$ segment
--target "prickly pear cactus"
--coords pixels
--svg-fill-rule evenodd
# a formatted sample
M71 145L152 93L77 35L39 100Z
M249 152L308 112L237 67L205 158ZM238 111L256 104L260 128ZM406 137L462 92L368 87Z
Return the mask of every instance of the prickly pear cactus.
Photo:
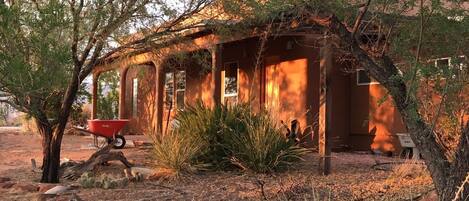
M80 178L77 180L80 185L84 188L97 188L110 189L127 186L129 182L129 179L124 177L125 178L115 178L109 175L105 174L103 174L99 177L93 177L93 175L92 174L87 172L87 173L82 174Z
M78 180L78 183L84 188L93 188L95 185L95 180L91 173L87 172L86 172L82 174Z

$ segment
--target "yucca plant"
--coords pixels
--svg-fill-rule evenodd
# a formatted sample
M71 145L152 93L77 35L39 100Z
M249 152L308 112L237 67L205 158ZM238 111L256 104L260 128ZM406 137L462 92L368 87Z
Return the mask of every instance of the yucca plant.
M231 156L229 156L231 163L243 169L261 173L270 172L283 169L293 164L293 162L300 160L302 156L308 152L308 150L297 145L296 145L294 141L286 139L277 126L272 120L267 113L261 113L257 115L248 114L241 120L245 127L241 130L228 128L225 137L225 144L231 152Z
M269 172L278 170L291 165L293 161L301 159L307 150L286 139L270 117L268 113L262 113L256 114L252 112L248 104L239 104L231 106L219 105L212 108L206 106L199 101L196 105L186 106L184 110L179 111L175 118L175 124L169 134L155 140L154 152L155 161L159 167L171 169L178 173L195 170L201 167L216 169L226 169L236 167L257 172Z
M198 159L201 154L206 147L205 141L199 137L193 135L189 135L174 131L160 137L154 139L153 152L153 157L155 164L157 168L165 169L169 169L173 171L176 176L180 175L181 173L188 172L193 172L200 169L204 167L205 165L203 161L199 161Z

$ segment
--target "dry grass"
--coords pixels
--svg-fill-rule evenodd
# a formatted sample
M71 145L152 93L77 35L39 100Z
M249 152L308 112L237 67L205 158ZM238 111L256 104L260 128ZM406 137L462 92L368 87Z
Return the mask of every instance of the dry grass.
M420 179L418 178L425 179L430 178L430 175L425 165L415 160L408 160L403 163L395 166L392 169L392 171L389 177L390 180L415 179Z
M469 184L469 172L468 172L466 177L464 181L462 183L458 189L454 198L453 197L453 201L456 201L461 199L461 201L463 197L461 196L465 196L461 193L464 191L466 183L467 184ZM465 198L469 198L469 195L465 195L468 196Z

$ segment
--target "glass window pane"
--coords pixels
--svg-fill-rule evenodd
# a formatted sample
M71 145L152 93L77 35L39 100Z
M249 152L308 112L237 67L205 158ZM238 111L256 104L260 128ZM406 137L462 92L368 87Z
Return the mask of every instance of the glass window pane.
M179 90L185 90L186 86L186 75L185 71L177 71L176 76L176 89Z
M172 104L174 92L174 74L170 72L171 73L166 73L165 76L164 91L165 89L165 100L164 102L166 107L168 107Z
M138 78L134 78L132 82L133 82L132 91L132 114L135 118L138 114Z
M358 70L357 73L357 77L358 75L357 80L358 84L369 84L371 83L371 79L367 73L363 70Z
M232 95L237 94L237 90L238 74L238 68L237 63L231 63L225 66L225 78L224 76L225 84L225 90L224 88L225 95Z
M448 67L450 63L449 64L449 59L440 59L436 60L436 63L437 67L442 68L446 68Z

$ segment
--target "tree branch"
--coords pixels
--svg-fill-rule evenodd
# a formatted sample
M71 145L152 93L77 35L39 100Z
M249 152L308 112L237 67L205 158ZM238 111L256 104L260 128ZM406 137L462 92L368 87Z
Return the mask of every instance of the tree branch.
M358 10L360 10L360 12L356 20L351 34L352 34L352 38L356 38L356 34L360 26L362 20L367 11L370 4L371 0L367 0L366 4Z

